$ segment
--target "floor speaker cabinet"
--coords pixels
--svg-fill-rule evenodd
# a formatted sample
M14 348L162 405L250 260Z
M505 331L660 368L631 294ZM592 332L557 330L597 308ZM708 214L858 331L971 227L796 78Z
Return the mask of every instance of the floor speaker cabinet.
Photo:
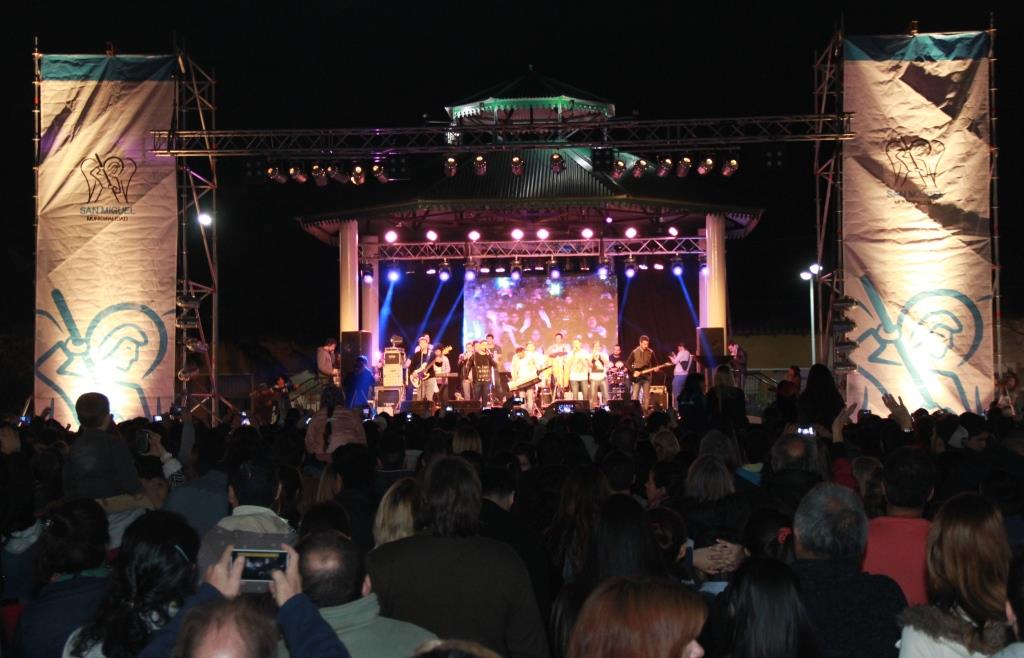
M698 327L697 332L696 353L698 356L715 358L720 357L726 354L725 332L724 328L718 327Z
M400 409L401 413L412 413L423 418L427 418L433 415L434 409L434 405L433 401L427 400L407 400L401 403Z
M399 348L385 348L382 354L383 364L381 372L382 384L387 387L400 387L404 385L404 373L405 351Z
M652 409L658 409L663 410L667 408L668 397L668 393L665 386L650 386L650 400L648 406Z
M452 411L465 415L476 413L480 413L482 410L482 405L479 401L471 400L451 400L444 406L451 407Z
M571 408L573 412L579 411L582 412L588 412L590 409L589 401L585 400L561 399L556 399L548 407L554 407L556 412L563 413Z
M608 400L608 408L611 413L620 414L626 414L630 413L637 408L637 404L632 400Z
M343 380L345 375L352 371L357 357L362 356L366 357L369 365L373 357L372 334L368 331L346 331L341 334L339 347L341 366L341 376Z
M404 387L376 387L374 391L374 403L377 413L387 413L393 416L398 411L403 400Z

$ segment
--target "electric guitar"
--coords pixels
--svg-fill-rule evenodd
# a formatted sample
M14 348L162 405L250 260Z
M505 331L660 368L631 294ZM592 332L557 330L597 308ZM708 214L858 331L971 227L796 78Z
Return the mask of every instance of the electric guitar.
M420 386L425 380L433 375L429 371L434 365L435 357L411 373L409 377L411 382L416 386ZM452 350L452 346L447 346L441 351L441 356L445 356Z
M675 365L670 361L657 366L641 370L634 370L632 374L632 378L636 379L646 374L651 373L666 367Z

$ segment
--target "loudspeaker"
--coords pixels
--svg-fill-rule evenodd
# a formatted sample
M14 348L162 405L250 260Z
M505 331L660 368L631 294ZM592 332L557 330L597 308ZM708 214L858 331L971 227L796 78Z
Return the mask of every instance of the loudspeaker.
M697 327L696 355L704 357L720 357L726 355L725 329L718 327Z
M383 365L381 374L382 380L382 384L387 387L400 387L404 385L404 366L405 356L403 350L395 348L386 348L383 353Z
M474 413L480 413L482 410L482 405L479 401L473 400L451 400L444 406L450 406L453 411L466 415Z
M341 376L342 380L353 369L356 357L361 356L366 357L369 365L373 357L372 334L368 331L349 331L342 332L339 344Z
M635 410L639 411L639 406L638 402L631 400L609 400L607 404L610 412L622 415L631 413Z
M566 408L564 405L571 405L573 409L573 412L579 411L580 412L588 412L590 408L589 401L585 400L559 399L553 401L549 407L554 407L556 411Z
M434 405L433 401L427 400L408 400L401 403L400 410L403 413L412 413L423 418L427 418L433 415L434 409Z
M378 414L385 412L393 416L402 403L404 392L404 387L376 387L374 390L375 396L374 403Z
M650 386L650 399L648 405L649 408L663 410L667 408L667 402L668 394L665 386Z

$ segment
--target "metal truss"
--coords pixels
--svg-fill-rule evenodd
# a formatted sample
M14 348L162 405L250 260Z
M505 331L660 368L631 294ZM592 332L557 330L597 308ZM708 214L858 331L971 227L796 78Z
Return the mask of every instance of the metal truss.
M257 156L298 159L329 158L363 158L401 154L448 154L559 148L613 148L637 151L660 150L673 151L697 148L720 148L754 143L813 142L852 139L851 115L846 113L804 115L689 119L656 121L618 120L588 124L543 123L501 126L436 126L381 128L354 128L311 130L248 130L238 131L192 130L152 131L152 152L180 157L208 156L227 157L250 157Z
M377 244L372 246L375 254L360 246L360 258L382 261L415 261L446 260L459 261L471 258L476 260L526 258L602 258L618 256L667 256L706 255L706 240L702 237L655 237L651 238L635 238L515 241L441 242Z

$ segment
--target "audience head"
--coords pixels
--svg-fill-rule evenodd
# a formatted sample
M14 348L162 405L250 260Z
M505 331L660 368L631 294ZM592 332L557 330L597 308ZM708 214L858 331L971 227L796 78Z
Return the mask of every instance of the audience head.
M458 427L454 434L452 442L452 452L457 455L468 451L482 454L483 450L481 438L479 432L473 427L465 424Z
M509 511L514 501L516 489L516 478L508 469L492 466L483 469L481 476L482 495L507 511Z
M797 577L787 565L771 558L751 558L744 561L735 574L727 592L732 634L732 648L730 654L731 658L813 658L821 655L809 617L799 597Z
M630 456L621 450L614 450L605 456L601 463L601 469L604 473L613 492L628 492L636 479L636 464Z
M673 461L669 462L657 462L651 469L645 487L645 493L647 500L650 505L677 494L679 486L685 479L685 472L678 462Z
M864 553L867 539L867 518L861 501L853 491L836 483L824 482L815 486L803 497L796 511L794 522L794 530L798 557L821 559L859 560Z
M366 490L372 487L376 463L367 446L354 443L338 446L332 454L332 463L336 472L342 480L342 488L351 490L358 489Z
M249 505L270 508L275 508L282 492L277 470L269 461L259 460L249 460L241 463L229 473L229 500L233 506Z
M735 387L736 385L735 380L730 367L727 365L720 365L715 370L713 385L716 387Z
M699 455L717 456L732 473L746 462L741 446L735 436L716 430L711 430L700 440Z
M699 658L705 654L697 639L706 617L706 608L699 595L678 584L657 580L631 580L623 578L612 578L601 585L587 598L569 641L568 658L639 658L660 657Z
M648 510L646 515L655 543L661 551L664 563L670 572L675 572L677 563L684 554L683 550L687 539L687 531L685 522L678 512L668 507L660 507Z
M617 494L609 497L602 506L581 578L586 582L596 584L614 576L635 577L667 577L667 571L660 547L656 543L652 530L639 503L630 496Z
M930 528L927 546L927 581L929 600L940 609L966 615L979 632L988 625L1005 621L1006 586L1011 554L1002 515L994 504L979 495L965 493L950 498L939 509Z
M748 554L752 557L772 558L788 564L792 563L794 559L793 519L776 510L763 508L752 512L743 533L743 544Z
M819 473L818 444L813 438L797 434L787 434L782 436L773 444L771 452L771 464L773 472L790 469L814 473Z
M887 503L891 507L923 509L931 497L936 481L936 471L930 456L924 451L911 448L900 448L891 454L885 462L882 473L884 492Z
M110 419L110 411L109 400L105 395L95 392L90 392L80 395L75 404L76 413L82 427L90 429L106 429Z
M499 654L476 642L465 640L445 640L435 639L424 642L417 650L412 658L501 658Z
M179 631L172 656L174 658L275 658L277 654L278 633L274 621L258 611L250 601L243 596L232 599L221 599L201 604L189 610Z
M362 553L357 545L341 533L328 531L313 534L303 539L297 547L300 558L299 569L302 581L302 590L320 608L337 606L356 600L362 595L365 576L365 567Z
M700 502L713 502L735 493L735 481L733 475L722 461L717 456L701 455L691 465L686 476L685 495Z
M668 462L674 459L680 451L680 445L678 439L672 431L667 429L662 429L654 434L651 438L651 442L655 450L658 462Z
M333 500L326 500L312 505L302 517L299 529L299 537L303 538L317 533L334 531L347 535L351 535L351 525L349 517L346 511L340 504Z
M414 508L415 527L417 531L424 531L436 537L464 537L476 534L481 504L481 485L476 470L464 459L457 457L439 457L430 463L425 470Z
M59 574L72 574L101 566L105 562L109 539L107 516L101 506L93 499L76 499L65 503L49 512L43 520L43 530L36 544L35 571L36 579L41 583L48 582L52 576Z
M382 498L376 511L373 528L374 544L379 545L411 536L415 533L413 509L417 494L417 487L415 479L409 477L398 480L391 485Z

